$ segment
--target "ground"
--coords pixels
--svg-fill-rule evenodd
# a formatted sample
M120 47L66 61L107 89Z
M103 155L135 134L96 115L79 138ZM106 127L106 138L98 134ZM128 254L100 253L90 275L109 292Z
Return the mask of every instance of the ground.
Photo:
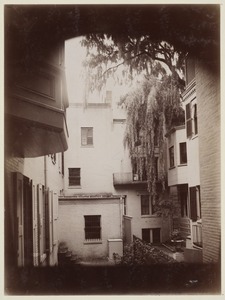
M5 278L5 291L6 295L99 295L110 295L143 294L201 294L220 294L220 269L218 265L198 265L179 263L172 264L141 266L100 265L81 264L70 266L46 268L22 268L7 270Z

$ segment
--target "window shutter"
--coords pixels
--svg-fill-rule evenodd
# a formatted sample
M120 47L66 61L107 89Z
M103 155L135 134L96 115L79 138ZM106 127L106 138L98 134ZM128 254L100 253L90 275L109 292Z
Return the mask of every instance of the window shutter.
M46 245L49 252L50 253L52 253L53 248L52 237L52 229L53 231L52 224L53 226L52 217L52 191L49 191L48 189L47 194L47 199L46 197L47 203L47 211L46 209L47 215L46 221L47 233L47 245Z
M45 245L45 213L44 209L45 199L44 186L40 184L38 186L38 193L37 191L38 199L38 224L39 242L39 263L42 263L44 259Z
M15 187L16 207L16 218L17 238L17 263L19 267L24 265L24 220L23 216L24 212L23 195L23 175L19 173L15 173L15 178L14 176L15 182Z
M32 199L33 215L33 264L34 266L38 266L38 230L38 209L36 193L36 188L34 184L33 187Z
M195 60L193 58L189 57L186 60L186 84L188 85L195 77Z
M197 111L197 104L195 104L194 107L194 131L196 135L198 132L198 126Z
M190 210L191 216L190 216L192 220L193 221L197 221L197 210L196 195L196 189L195 187L191 187L190 190Z
M192 126L191 111L191 105L189 102L186 106L186 129L187 137L190 137L192 134Z

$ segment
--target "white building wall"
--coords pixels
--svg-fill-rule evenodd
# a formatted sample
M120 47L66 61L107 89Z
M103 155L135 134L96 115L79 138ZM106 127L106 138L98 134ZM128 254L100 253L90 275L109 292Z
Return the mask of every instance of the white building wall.
M117 187L113 185L113 173L132 173L132 168L128 150L124 144L124 135L126 127L126 110L116 105L114 99L111 106L103 103L90 103L84 108L82 103L72 103L67 111L67 116L69 132L68 150L65 154L65 183L64 196L67 197L90 194L94 195L109 194L126 196L126 205L127 209L126 214L132 218L131 224L132 234L142 239L142 229L147 228L152 229L157 228L161 228L161 241L164 242L169 238L170 230L170 225L168 220L163 220L159 217L155 215L141 216L140 186L129 185ZM70 250L77 251L78 255L88 256L92 254L106 255L106 238L123 238L117 233L122 224L122 218L120 219L120 212L113 206L111 207L109 203L101 204L99 200L94 200L91 205L86 205L86 200L74 200L74 204L60 201L59 215L60 241L65 241L70 249ZM83 216L90 208L91 214L102 214L103 218L107 210L108 218L107 216L108 224L104 229L107 235L101 244L92 244L88 245L84 244L83 237L84 232L83 225ZM81 186L77 187L70 187L68 184L68 168L81 168ZM85 147L81 147L81 127L93 127L93 146ZM146 186L144 193L148 192ZM71 233L72 228L73 236Z
M60 242L65 242L69 248L75 254L81 257L99 257L108 256L108 239L122 239L122 221L121 223L122 215L122 201L119 199L79 200L72 200L68 201L64 200L60 201L59 210L59 238ZM84 223L84 215L101 215L101 236L102 238L100 242L85 242Z
M188 140L187 141L188 160L188 182L190 187L200 185L200 180L199 161L199 145L198 136L196 136Z
M178 127L170 134L169 135L167 141L168 146L167 151L168 171L168 185L171 186L179 184L184 184L188 182L188 174L189 160L187 164L180 164L180 143L187 142L186 137L186 132L184 127L182 126L183 127ZM174 167L170 168L169 147L174 146ZM189 154L188 149L188 145L186 145L187 147L187 158Z
M82 107L78 107L71 105L68 111L67 119L68 117L69 139L69 145L68 150L65 154L65 195L71 195L79 193L101 193L112 192L112 179L111 156L111 138L110 134L112 129L112 125L111 108L89 108L85 109ZM81 168L81 187L69 187L68 180L68 168ZM81 146L81 127L93 127L93 146Z

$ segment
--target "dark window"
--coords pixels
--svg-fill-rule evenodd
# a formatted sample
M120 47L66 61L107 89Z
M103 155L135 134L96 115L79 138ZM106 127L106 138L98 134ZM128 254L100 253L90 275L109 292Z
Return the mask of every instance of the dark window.
M80 168L70 168L68 169L69 171L69 186L80 186Z
M174 167L174 146L173 146L169 148L169 155L170 163L170 167Z
M190 217L192 220L193 221L197 221L197 203L196 199L197 201L196 192L196 187L191 187L190 190L190 215L191 213Z
M197 134L198 132L198 127L197 112L197 104L194 104L194 133Z
M187 58L186 63L186 85L188 85L195 77L195 63L194 59L190 58Z
M142 230L142 240L148 243L150 243L150 229L149 228L145 229L147 228L143 229Z
M189 102L186 106L186 129L187 137L191 137L192 135L192 125L191 110L191 105Z
M180 143L180 164L186 164L187 162L187 155L186 142L182 142L184 143Z
M161 242L160 233L160 228L155 228L153 229L152 230L152 243L157 244Z
M141 195L141 215L148 215L150 214L149 195Z
M82 127L81 130L81 145L84 146L89 146L93 145L93 127Z
M101 216L99 215L87 215L89 216L84 216L85 222L85 240L101 239L101 226L100 222L101 220Z

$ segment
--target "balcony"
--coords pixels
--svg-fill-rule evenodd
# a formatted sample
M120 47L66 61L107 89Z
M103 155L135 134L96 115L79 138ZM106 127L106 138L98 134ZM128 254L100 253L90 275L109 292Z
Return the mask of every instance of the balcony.
M131 172L127 172L123 173L114 173L113 176L113 182L114 186L127 186L125 185L137 186L137 185L145 187L147 186L147 181L145 180L141 180L138 175L139 174L134 174Z

